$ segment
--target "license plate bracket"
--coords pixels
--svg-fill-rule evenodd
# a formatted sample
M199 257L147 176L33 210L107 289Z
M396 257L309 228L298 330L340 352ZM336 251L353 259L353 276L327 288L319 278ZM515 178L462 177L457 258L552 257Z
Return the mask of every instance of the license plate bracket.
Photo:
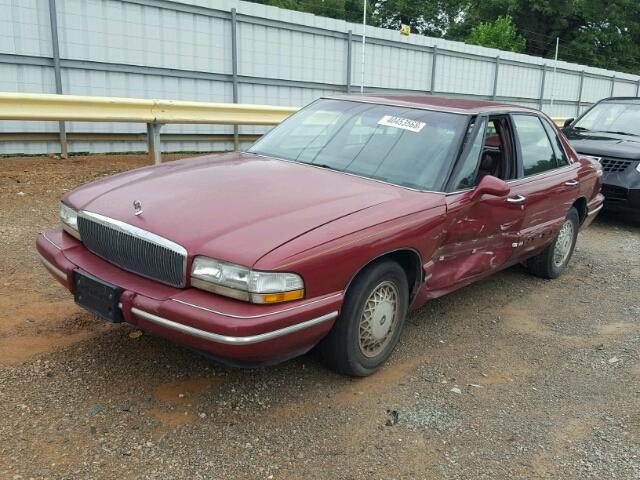
M96 315L112 323L119 323L123 321L123 317L119 305L120 297L123 291L122 288L100 279L82 270L76 269L73 274L74 288L74 298L76 303L83 308Z

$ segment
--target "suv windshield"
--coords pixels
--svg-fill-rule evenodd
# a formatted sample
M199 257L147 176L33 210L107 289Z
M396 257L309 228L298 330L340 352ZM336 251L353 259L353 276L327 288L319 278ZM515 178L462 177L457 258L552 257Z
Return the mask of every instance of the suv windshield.
M249 152L257 154L321 166L420 190L441 190L468 123L468 117L463 115L368 103L329 99L317 101L286 120L256 142Z
M594 131L616 133L640 136L640 104L633 102L628 103L612 101L598 103L573 125L573 128L590 130Z

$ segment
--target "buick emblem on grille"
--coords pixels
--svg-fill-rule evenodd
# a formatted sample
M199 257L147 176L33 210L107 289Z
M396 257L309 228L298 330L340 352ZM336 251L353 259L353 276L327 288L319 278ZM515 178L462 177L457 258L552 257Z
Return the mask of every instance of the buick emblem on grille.
M137 216L138 216L142 214L143 212L143 208L141 203L139 200L135 200L133 201L134 215Z

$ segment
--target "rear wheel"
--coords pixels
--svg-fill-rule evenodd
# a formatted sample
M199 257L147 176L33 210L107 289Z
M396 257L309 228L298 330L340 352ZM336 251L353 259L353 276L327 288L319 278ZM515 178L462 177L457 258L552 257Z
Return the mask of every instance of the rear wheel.
M408 286L405 272L396 262L388 260L375 263L365 268L354 281L347 292L341 314L329 335L323 340L319 347L324 362L335 371L352 376L366 376L375 372L388 358L398 341L405 320L408 303Z
M527 261L527 265L531 273L542 278L553 279L558 277L566 268L570 260L574 250L577 238L579 227L579 215L576 209L572 207L569 211L563 224L558 233L553 243L540 253Z

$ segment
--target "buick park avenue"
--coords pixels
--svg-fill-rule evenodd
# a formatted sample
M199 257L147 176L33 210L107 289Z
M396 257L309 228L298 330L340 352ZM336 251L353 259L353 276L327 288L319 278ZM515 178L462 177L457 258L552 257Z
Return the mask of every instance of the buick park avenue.
M371 96L325 97L304 108L263 136L246 152L202 156L134 170L85 185L67 194L60 203L61 229L46 231L36 241L42 263L73 295L78 305L111 322L127 322L155 335L166 337L228 364L256 366L279 362L315 349L328 366L346 375L365 376L375 372L387 359L399 340L408 311L516 263L525 263L533 275L555 279L568 267L580 228L588 225L602 207L601 165L593 159L579 156L549 118L537 110L505 104L421 96Z

